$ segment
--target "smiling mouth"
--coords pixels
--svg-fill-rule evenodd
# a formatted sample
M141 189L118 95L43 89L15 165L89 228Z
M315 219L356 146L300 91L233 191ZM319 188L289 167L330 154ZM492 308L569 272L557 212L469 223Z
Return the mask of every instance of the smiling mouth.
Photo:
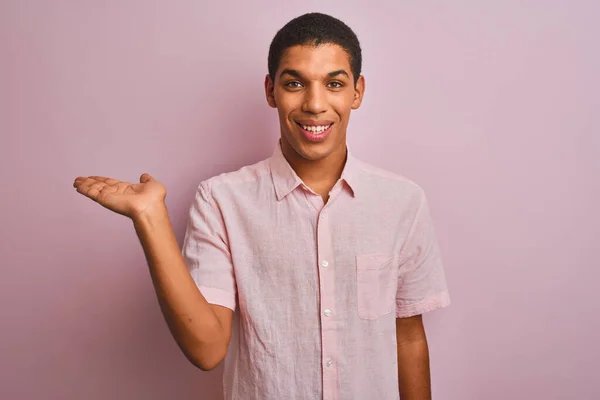
M300 123L296 122L297 125L304 130L314 135L318 135L328 130L333 124L334 123L332 123L325 125L304 125Z

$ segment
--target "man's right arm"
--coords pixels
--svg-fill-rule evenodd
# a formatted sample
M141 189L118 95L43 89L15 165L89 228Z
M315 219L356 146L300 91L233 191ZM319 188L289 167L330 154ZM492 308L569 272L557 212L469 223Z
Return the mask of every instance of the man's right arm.
M142 174L138 183L131 183L101 176L77 177L72 184L78 192L114 212L128 217L132 220L145 254L150 270L151 276L162 312L171 332L180 348L192 363L203 370L210 370L217 366L225 357L230 340L233 311L225 307L209 304L198 288L188 269L172 228L165 203L166 191L165 186L148 174ZM197 256L206 261L207 266L216 261L204 255ZM214 227L203 227L211 231Z
M139 238L147 260L155 290L164 317L175 340L189 361L199 368L206 371L215 368L225 357L230 342L233 311L225 307L208 303L197 287L187 268L171 224L165 203L161 203L146 210L137 218L133 219L135 229Z

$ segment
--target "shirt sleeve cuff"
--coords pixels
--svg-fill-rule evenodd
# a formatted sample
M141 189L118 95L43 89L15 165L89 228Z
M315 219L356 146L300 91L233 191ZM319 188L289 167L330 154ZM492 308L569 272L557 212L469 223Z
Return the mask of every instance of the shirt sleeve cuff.
M234 312L236 307L235 294L226 291L221 289L207 287L205 286L199 286L198 288L207 301L208 303L222 306L230 309Z
M411 304L401 304L397 302L396 309L396 318L405 318L418 315L448 306L450 303L449 292L444 292L437 295L423 300L417 303Z

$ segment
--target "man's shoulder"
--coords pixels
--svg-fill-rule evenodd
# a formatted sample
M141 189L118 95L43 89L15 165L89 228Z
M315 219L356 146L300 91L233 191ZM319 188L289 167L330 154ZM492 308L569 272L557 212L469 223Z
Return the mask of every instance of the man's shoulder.
M249 187L260 182L266 177L270 177L270 158L266 158L252 164L245 165L235 170L223 172L203 180L199 184L199 188L212 193L224 190L240 190L245 187Z
M370 190L387 191L398 191L404 194L409 193L419 195L423 194L423 189L418 183L402 174L391 170L374 165L359 159L355 159L356 166L360 173L360 177L362 184L366 185Z

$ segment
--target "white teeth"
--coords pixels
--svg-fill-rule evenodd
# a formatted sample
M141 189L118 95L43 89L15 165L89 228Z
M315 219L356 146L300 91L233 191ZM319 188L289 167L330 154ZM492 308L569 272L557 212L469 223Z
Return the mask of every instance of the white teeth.
M330 124L331 125L321 126L312 126L302 125L303 129L315 133L321 133L326 130L332 125Z

